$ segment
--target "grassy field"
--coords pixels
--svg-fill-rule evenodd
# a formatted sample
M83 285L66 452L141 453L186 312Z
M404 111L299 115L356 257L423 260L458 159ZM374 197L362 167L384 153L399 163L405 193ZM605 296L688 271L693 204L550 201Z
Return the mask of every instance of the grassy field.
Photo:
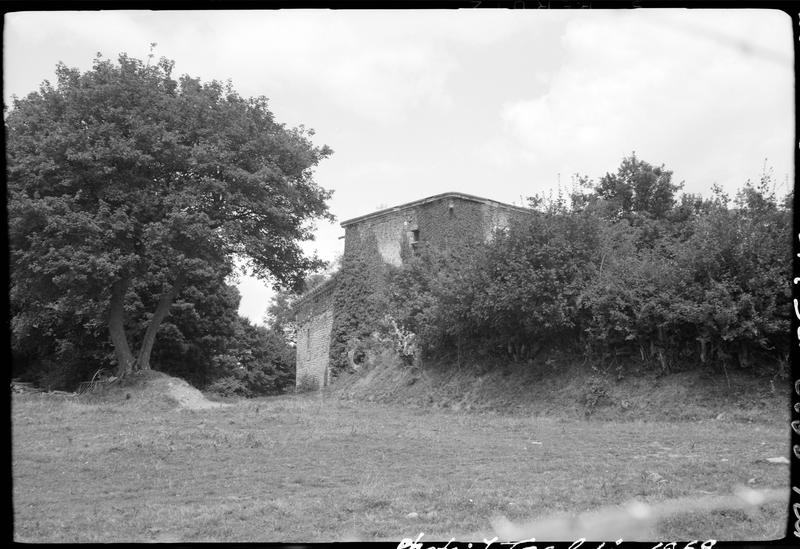
M441 410L343 400L321 395L288 396L237 402L222 408L202 410L177 409L167 401L147 399L139 395L96 402L25 393L12 398L14 536L20 542L225 541L285 541L398 540L425 532L425 540L474 539L492 536L491 517L502 515L513 521L533 519L561 511L580 512L636 499L649 503L687 496L731 493L734 486L786 489L790 467L763 462L766 457L788 456L788 426L781 423L708 421L678 422L601 421ZM775 502L747 512L736 510L672 516L656 523L651 539L782 539L787 520L785 503Z

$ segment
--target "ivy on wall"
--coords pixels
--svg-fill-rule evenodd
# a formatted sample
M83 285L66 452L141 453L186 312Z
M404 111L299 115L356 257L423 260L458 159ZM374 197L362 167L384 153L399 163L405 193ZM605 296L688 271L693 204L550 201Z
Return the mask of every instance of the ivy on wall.
M372 335L376 333L384 339L392 340L392 334L402 332L407 338L416 337L416 328L422 328L406 318L406 308L398 305L398 288L394 288L410 264L419 265L423 257L438 257L439 261L460 265L466 263L461 256L471 256L478 248L482 248L493 213L492 209L481 203L454 197L423 204L417 207L409 218L408 211L395 214L412 220L409 230L417 230L420 240L414 247L409 240L409 231L400 236L400 256L404 267L392 267L381 258L375 227L368 221L346 227L345 251L333 298L333 325L331 334L330 357L331 373L333 377L349 368L352 361L358 362L362 354L377 341ZM459 267L444 270L454 276L458 276ZM508 211L510 217L520 216L517 212ZM442 279L441 284L449 286L449 282ZM417 302L413 296L406 296L413 302Z
M382 261L374 234L367 231L360 233L353 227L346 241L346 248L333 297L333 324L331 334L330 357L331 376L335 377L350 366L348 353L356 351L359 343L369 337L376 328L386 309L382 306L387 267Z
M418 213L418 223L421 239L433 248L448 249L461 244L483 242L485 225L488 220L484 218L487 208L485 204L459 199L447 199L426 204L421 207Z

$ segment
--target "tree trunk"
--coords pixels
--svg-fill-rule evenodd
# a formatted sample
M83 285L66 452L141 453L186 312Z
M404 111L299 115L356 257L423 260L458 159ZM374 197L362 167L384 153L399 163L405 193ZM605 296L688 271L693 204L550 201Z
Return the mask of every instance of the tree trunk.
M174 299L181 289L185 281L185 275L181 272L177 276L175 281L170 289L161 295L156 309L145 333L136 362L138 369L145 370L150 370L150 358L156 335L161 323L169 313L170 308Z
M111 290L111 297L108 316L108 325L110 337L113 345L117 361L117 369L116 373L119 377L132 371L134 364L134 358L129 346L126 335L124 325L124 300L126 292L130 282L129 278L125 277L113 283Z

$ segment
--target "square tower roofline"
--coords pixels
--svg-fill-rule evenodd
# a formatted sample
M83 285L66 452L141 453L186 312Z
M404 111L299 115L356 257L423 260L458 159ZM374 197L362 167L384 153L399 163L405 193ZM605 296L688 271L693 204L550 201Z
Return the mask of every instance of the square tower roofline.
M387 215L396 212L411 208L428 203L451 198L461 199L527 213L532 211L528 208L509 204L485 198L458 192L447 192L388 208L346 220L340 223L341 227L346 228L347 226Z

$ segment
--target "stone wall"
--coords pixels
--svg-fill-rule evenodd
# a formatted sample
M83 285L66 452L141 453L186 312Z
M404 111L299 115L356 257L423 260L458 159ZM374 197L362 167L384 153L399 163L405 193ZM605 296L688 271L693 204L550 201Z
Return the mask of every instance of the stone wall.
M511 218L516 215L520 215L520 211L495 203L474 201L456 195L419 203L371 217L367 216L363 221L356 221L345 226L345 258L355 255L368 255L371 262L381 262L396 266L402 265L405 255L412 252L422 244L446 249L461 243L471 243L489 240L494 230L498 228L507 227Z
M319 287L314 289L299 302L295 307L298 329L296 335L296 385L307 389L326 386L329 382L329 353L333 320L332 296L335 285L335 281L329 281Z
M347 226L345 230L345 240L344 259L357 255L363 255L367 252L372 262L382 262L399 267L403 262L404 251L414 239L413 231L417 229L416 210L393 212L375 219Z
M486 204L457 197L450 197L440 200L423 204L418 208L419 239L426 244L439 249L448 249L463 243L472 243L484 241L487 233L491 233L491 216L487 215L491 208Z

